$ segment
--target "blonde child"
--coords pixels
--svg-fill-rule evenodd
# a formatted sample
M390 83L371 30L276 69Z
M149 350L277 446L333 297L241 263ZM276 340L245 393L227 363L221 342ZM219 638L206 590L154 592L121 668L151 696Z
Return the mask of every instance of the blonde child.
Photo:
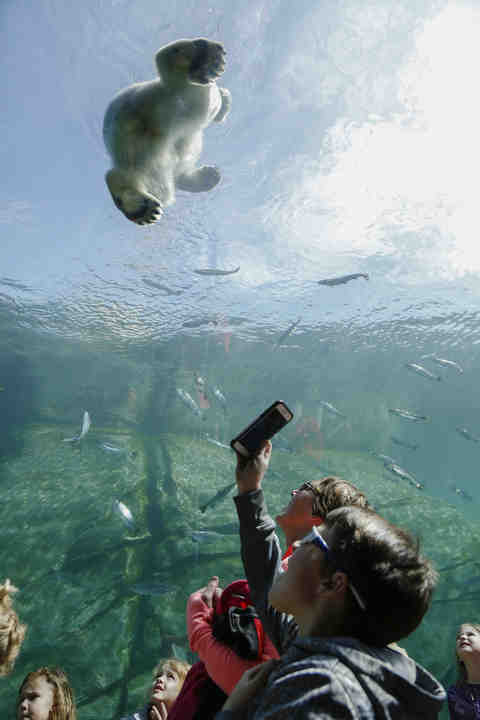
M16 719L21 720L27 717L31 720L76 720L76 711L72 688L64 671L56 667L41 667L26 676L20 687L17 702Z

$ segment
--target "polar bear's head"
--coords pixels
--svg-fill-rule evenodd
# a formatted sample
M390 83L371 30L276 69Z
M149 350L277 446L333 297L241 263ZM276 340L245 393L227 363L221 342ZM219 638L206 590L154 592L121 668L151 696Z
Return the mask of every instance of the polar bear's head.
M179 79L186 78L191 84L207 85L213 82L223 73L225 66L225 51L221 43L214 42L201 38L192 40L184 39L175 41L159 49L155 57L158 73L166 83L175 78Z

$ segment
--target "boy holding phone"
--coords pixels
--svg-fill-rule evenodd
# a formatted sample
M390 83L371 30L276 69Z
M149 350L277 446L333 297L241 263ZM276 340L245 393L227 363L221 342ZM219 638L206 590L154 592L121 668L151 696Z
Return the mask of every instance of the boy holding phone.
M297 634L297 626L293 621L286 637L285 627L277 627L276 614L271 612L268 598L275 576L287 566L293 542L302 538L316 525L320 525L328 512L342 506L351 505L367 508L368 502L364 494L351 484L339 478L329 477L313 480L292 491L292 498L288 506L276 518L278 524L285 534L288 548L282 559L279 541L275 531L275 523L268 513L261 484L270 462L272 444L268 439L256 456L245 457L237 453L236 477L238 494L234 499L240 523L241 553L253 603L266 630L279 653L283 653Z

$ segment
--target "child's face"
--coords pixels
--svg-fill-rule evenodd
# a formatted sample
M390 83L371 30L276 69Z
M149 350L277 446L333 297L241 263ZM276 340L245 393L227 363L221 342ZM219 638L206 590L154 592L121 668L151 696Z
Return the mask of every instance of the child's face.
M459 659L463 662L474 659L478 662L480 662L480 634L477 629L467 624L462 624L459 629L456 639L456 652Z
M181 685L180 677L178 675L169 665L164 665L159 674L153 680L151 696L151 702L154 704L164 703L167 707L168 710L175 700L180 691Z
M54 688L43 675L30 681L23 686L19 703L17 707L17 720L48 720L50 712L53 706L54 696Z

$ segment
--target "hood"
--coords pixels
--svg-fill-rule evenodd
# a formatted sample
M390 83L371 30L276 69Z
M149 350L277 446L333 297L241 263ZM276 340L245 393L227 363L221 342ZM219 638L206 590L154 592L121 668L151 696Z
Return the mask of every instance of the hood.
M331 638L297 637L287 654L290 660L297 660L319 654L332 656L352 671L375 709L375 717L379 720L389 720L400 717L419 718L426 720L437 717L446 698L446 693L443 687L428 671L400 652L387 648L377 648L366 645L352 638ZM401 709L399 716L399 705Z

